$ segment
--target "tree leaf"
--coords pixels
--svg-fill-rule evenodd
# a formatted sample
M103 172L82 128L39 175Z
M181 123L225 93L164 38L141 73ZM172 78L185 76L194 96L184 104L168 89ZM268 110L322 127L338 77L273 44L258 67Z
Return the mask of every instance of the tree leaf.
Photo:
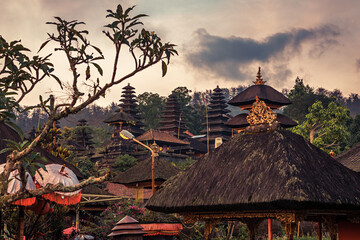
M103 70L102 69L98 64L91 62L97 69L100 75L103 76Z
M40 48L37 53L38 53L42 50L41 49L45 47L50 40L51 39L48 40L43 43L42 44L40 47Z
M167 65L163 60L162 63L162 77L164 77L166 75L167 71Z
M86 71L86 79L87 81L90 77L90 67L88 64Z
M59 78L55 75L54 74L50 74L50 76L54 78L59 84L61 88L62 90L63 88L62 83Z

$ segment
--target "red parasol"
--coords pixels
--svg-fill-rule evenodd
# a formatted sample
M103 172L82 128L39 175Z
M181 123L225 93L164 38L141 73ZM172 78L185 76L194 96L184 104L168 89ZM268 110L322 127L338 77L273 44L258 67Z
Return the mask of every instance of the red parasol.
M37 187L44 186L49 183L50 184L56 184L61 183L65 186L73 186L78 184L79 182L76 176L73 171L68 168L64 165L62 166L58 164L46 164L47 173L44 169L39 169L35 176L35 183ZM51 201L53 201L59 204L66 205L72 205L80 202L81 198L81 190L70 192L55 192L43 195L43 197Z
M8 194L13 194L19 191L22 185L22 183L19 178L18 170L16 169L10 173L9 178L10 180L8 184L7 191ZM29 206L33 205L36 201L36 197L31 197L33 198L20 199L16 201L12 202L12 204L17 205L25 206ZM25 188L28 190L35 190L36 188L35 184L31 176L27 171L25 174L27 181ZM0 167L0 172L1 174L4 170L6 164L1 164Z
M72 226L72 227L67 228L63 230L63 235L70 235L77 230L76 229L76 228Z

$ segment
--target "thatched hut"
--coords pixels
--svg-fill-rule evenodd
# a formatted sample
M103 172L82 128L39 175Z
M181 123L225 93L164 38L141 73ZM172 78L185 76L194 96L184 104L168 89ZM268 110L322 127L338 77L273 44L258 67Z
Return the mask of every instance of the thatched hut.
M280 93L265 85L259 69L255 85L248 88L229 102L249 111L246 117L249 126L244 125L241 133L237 135L218 148L207 154L185 172L179 174L165 182L154 196L147 202L146 207L151 210L169 213L178 213L184 216L186 221L192 221L205 220L205 237L210 240L212 230L218 220L238 219L248 225L250 239L254 240L257 226L265 219L276 219L280 221L285 229L288 239L293 239L295 223L302 220L325 222L332 240L336 239L337 235L336 223L339 223L339 233L349 233L345 230L349 223L360 218L360 175L345 167L330 156L304 139L303 137L288 131L278 129L281 125L278 116L273 110L291 103L288 99Z
M275 131L253 134L243 134L236 136L197 162L187 171L168 180L148 202L146 206L151 210L172 213L180 213L187 219L199 220L203 219L208 221L237 218L251 225L249 220L271 218L277 219L287 226L287 232L291 235L291 229L296 220L323 220L333 224L336 218L350 217L356 213L360 213L360 176L342 165L298 135L284 130Z
M137 189L136 199L142 201L144 197L143 189L150 188L152 187L152 158L147 159L140 162L136 165L129 169L115 176L112 182L124 185L129 188L133 188ZM171 163L159 157L154 161L155 165L155 188L157 188L164 182L168 179L180 172L180 170Z
M350 149L346 151L335 157L336 160L345 166L356 172L360 173L360 143L357 143Z

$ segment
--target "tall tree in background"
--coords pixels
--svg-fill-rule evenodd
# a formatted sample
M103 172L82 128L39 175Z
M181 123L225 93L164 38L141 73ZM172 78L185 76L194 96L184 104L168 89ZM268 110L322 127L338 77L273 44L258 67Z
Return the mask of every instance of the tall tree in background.
M332 102L326 107L323 106L322 102L316 101L309 109L309 113L305 117L304 122L293 129L293 131L301 135L306 139L316 146L326 151L332 150L338 154L341 150L341 144L346 145L349 135L347 127L347 123L350 118L349 110L346 108L334 102Z
M106 92L114 86L130 78L138 73L155 64L161 62L163 77L166 73L170 57L177 53L172 43L162 43L160 38L153 32L136 28L143 23L139 20L146 15L142 14L134 16L130 15L134 7L124 9L119 4L115 11L108 10L107 18L112 20L106 27L105 35L115 47L113 69L110 79L103 84L98 77L103 75L103 71L97 61L104 58L102 51L97 47L91 44L86 38L88 31L81 29L83 22L75 21L67 21L55 16L56 21L48 23L55 26L57 32L48 34L49 39L42 44L39 51L43 49L50 41L58 45L55 50L63 53L69 66L72 76L70 82L62 80L53 74L54 67L50 60L51 53L45 57L36 56L30 57L26 54L29 50L16 41L8 42L0 36L0 95L1 99L0 110L0 122L9 122L14 115L13 113L27 94L31 92L37 84L45 79L54 79L62 89L64 83L71 87L71 92L68 100L58 100L52 95L44 97L40 96L40 103L36 107L40 108L47 116L47 120L38 136L30 142L25 140L19 143L13 142L9 148L2 149L1 153L7 153L6 164L4 170L0 175L0 206L4 206L14 201L25 198L38 196L56 191L66 192L78 190L85 186L95 182L104 181L109 174L99 177L91 177L77 185L65 188L62 184L53 185L49 184L38 189L29 191L25 190L26 182L25 171L35 172L37 167L34 160L39 155L33 151L37 145L44 141L54 125L57 121L80 111L93 103L101 97L105 96ZM117 69L122 49L129 53L133 59L134 68L120 76ZM17 168L22 185L21 190L14 194L5 194L10 173ZM94 74L94 68L98 74Z
M145 92L137 96L139 113L140 114L144 121L144 126L146 131L150 129L156 129L159 127L159 123L161 119L161 115L163 110L165 106L165 98L161 97L158 93L154 94L150 92Z
M187 129L192 133L195 134L199 134L203 127L202 123L205 122L205 107L206 106L195 103L196 104L191 104L192 101L191 90L189 90L185 87L178 87L173 90L173 91L176 95L182 111L183 118L186 124Z
M284 114L293 119L301 123L305 120L305 116L309 113L309 108L317 101L321 101L325 107L331 102L336 99L329 97L325 95L323 91L321 91L317 94L315 93L313 88L308 85L304 84L303 80L298 77L296 78L294 87L290 91L287 96L292 103L284 108Z

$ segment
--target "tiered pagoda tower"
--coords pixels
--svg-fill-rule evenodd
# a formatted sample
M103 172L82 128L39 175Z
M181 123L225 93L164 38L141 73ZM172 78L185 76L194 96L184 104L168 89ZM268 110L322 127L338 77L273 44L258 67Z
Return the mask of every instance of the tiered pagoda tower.
M160 122L160 126L157 130L169 132L179 139L184 139L188 136L184 133L186 130L184 118L181 111L180 106L177 100L176 94L173 91L168 97L166 102L165 109L162 114L161 120Z
M81 146L86 149L93 149L94 147L93 148L94 143L92 134L89 128L84 128L88 126L87 122L88 121L84 119L80 119L79 121L78 119L77 127L81 127L75 131L75 142Z
M239 107L243 110L250 110L257 99L265 102L268 107L273 110L278 110L282 107L292 103L291 101L282 94L273 88L264 84L267 82L262 79L261 70L260 66L253 86L251 86L240 93L228 102L228 104ZM246 127L250 125L247 119L249 113L240 113L240 114L232 118L226 122L226 125L232 128L237 130L239 132L243 131ZM281 127L286 128L292 127L298 124L286 116L276 112L276 121L278 121Z
M144 125L142 122L141 116L139 114L138 106L134 89L136 89L133 87L129 85L131 84L128 84L128 85L124 87L122 93L119 106L121 107L122 111L126 113L131 115L135 120L135 122L129 126L129 131L136 137L144 133L144 130L142 129Z
M204 123L205 127L201 132L207 136L201 138L200 141L206 144L209 140L209 149L215 149L215 139L221 139L220 143L221 145L221 141L227 141L232 135L232 129L225 125L225 122L229 119L225 114L231 111L225 108L227 107L224 95L218 85L213 91L211 97L210 104L208 105L209 109L207 111L207 122Z

